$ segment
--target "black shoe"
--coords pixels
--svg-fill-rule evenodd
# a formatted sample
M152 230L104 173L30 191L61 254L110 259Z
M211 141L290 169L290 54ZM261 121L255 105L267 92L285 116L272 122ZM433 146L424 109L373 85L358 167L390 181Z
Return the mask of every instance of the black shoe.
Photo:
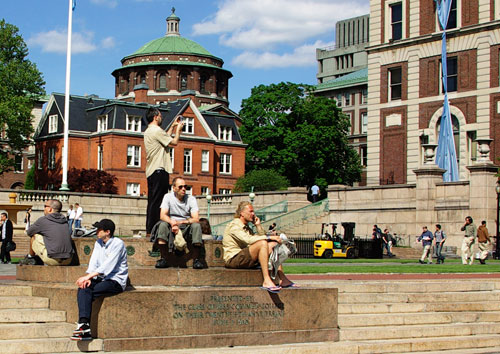
M204 267L203 263L198 259L195 259L193 262L193 269L203 269Z
M482 259L478 260L480 261L480 264L487 264L484 262L486 261Z
M19 260L19 264L22 265L36 265L37 263L37 262L35 258L30 256L31 255L26 255L24 259Z
M421 264L425 264L425 262L419 259L419 263Z
M91 332L89 323L77 323L77 328L73 331L73 335L69 338L72 340L81 341L87 341L92 340Z
M156 262L155 267L156 268L168 268L168 264L166 260L167 259L162 258Z

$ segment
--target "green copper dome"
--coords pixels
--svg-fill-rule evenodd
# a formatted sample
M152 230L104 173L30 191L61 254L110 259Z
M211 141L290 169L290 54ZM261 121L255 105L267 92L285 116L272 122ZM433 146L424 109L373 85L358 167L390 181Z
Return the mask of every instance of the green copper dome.
M135 52L127 57L147 55L162 54L177 53L199 55L215 57L199 44L191 40L178 36L164 36L164 37L153 40L147 43Z

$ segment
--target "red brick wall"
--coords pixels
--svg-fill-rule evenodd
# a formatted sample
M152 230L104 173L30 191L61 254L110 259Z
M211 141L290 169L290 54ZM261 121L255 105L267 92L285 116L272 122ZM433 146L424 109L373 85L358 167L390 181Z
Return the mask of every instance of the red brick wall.
M382 109L380 113L380 122L381 128L380 132L381 146L380 173L381 184L393 183L400 184L406 183L407 176L406 172L407 150L407 109L405 105L400 107ZM386 117L392 114L401 114L401 125L386 127Z
M463 27L478 24L479 20L479 1L477 0L462 0L462 21L461 26Z
M420 0L420 15L419 13L420 21L420 35L424 35L436 32L436 21L437 23L436 14L436 6L434 0Z
M490 87L499 87L499 60L500 44L495 45L491 46L490 51Z
M500 100L500 93L490 94L490 136L493 140L491 147L490 158L495 164L499 165L500 163L498 159L500 156L500 113L498 112L498 108Z

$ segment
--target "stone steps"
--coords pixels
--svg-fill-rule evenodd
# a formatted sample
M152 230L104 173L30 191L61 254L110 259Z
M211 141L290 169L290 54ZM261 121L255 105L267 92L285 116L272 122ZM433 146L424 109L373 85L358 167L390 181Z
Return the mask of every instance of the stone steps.
M21 323L44 322L66 322L66 315L65 311L58 311L50 310L46 308L44 309L25 308L21 309L18 308L14 309L4 309L0 310L0 323Z
M1 343L1 349L2 353L17 354L48 353L62 353L88 351L98 351L103 350L103 341L99 339L95 339L91 341L82 342L72 341L67 337L62 338L52 338L30 339L2 340Z
M473 311L500 311L500 303L494 302L480 302L470 301L468 302L438 303L381 303L345 304L339 304L338 314L375 314L396 313L437 312L450 312Z
M0 296L0 309L20 309L28 307L29 308L48 308L49 302L47 298L40 297L22 296Z
M3 340L29 339L42 338L68 338L76 326L72 324L64 322L56 322L50 323L44 322L46 323L18 323L0 324L0 337Z
M477 301L500 301L500 291L494 291L488 292L482 291L471 291L469 292L450 292L442 293L437 298L435 294L423 293L378 293L380 294L366 293L359 294L347 293L339 294L339 303L346 304L377 303L398 303L402 302L409 303L449 302L454 301L462 302L474 299Z

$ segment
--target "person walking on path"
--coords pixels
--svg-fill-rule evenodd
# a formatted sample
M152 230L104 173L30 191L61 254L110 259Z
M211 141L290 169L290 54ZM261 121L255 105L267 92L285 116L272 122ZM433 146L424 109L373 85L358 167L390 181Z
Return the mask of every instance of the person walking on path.
M12 222L8 218L7 213L3 212L0 217L2 222L1 229L1 239L2 243L1 244L0 259L3 264L11 264L11 258L10 253L7 249L7 242L12 241L13 235L13 226Z
M74 224L75 228L81 228L81 225L83 217L83 210L79 203L75 203L75 207L76 211L75 213Z
M480 260L479 258L481 264L486 264L485 261L487 259L489 246L491 242L489 235L489 232L486 226L486 222L487 221L483 220L477 231L478 243L478 247L480 252L481 252L480 256Z
M428 259L427 264L432 264L432 254L431 249L434 236L428 229L426 225L425 227L424 225L422 234L418 237L417 241L421 241L423 246L423 250L421 258L419 259L419 263L424 264L424 260L427 256Z
M465 219L465 223L461 230L466 232L465 233L461 248L462 254L462 264L467 265L467 264L472 265L474 260L473 251L473 245L474 245L477 232L477 229L473 221L472 217L468 216Z
M76 214L76 210L73 207L73 205L70 205L68 211L67 210L67 215L69 230L70 234L71 234L73 230L73 226Z
M104 219L92 225L97 228L97 239L90 259L88 268L85 275L77 279L76 283L78 287L77 299L79 312L79 319L71 339L81 341L92 340L90 325L91 314L92 310L92 302L98 297L106 295L113 295L118 294L124 291L127 283L128 275L127 253L124 242L120 239L113 236L115 229L115 225L113 221L109 219Z
M311 190L312 202L315 203L318 201L320 193L320 189L315 183L311 188Z
M184 124L178 116L168 130L164 131L161 127L162 121L162 115L158 108L150 107L145 115L148 122L148 127L144 133L144 143L146 151L146 172L148 191L148 199L146 217L146 232L149 237L154 226L160 219L160 208L164 195L168 193L170 188L169 179L169 175L172 171L170 148L177 145ZM171 136L175 128L175 136Z
M445 258L442 254L443 245L446 240L446 235L440 224L435 224L436 230L434 234L436 250L437 264L444 263Z

